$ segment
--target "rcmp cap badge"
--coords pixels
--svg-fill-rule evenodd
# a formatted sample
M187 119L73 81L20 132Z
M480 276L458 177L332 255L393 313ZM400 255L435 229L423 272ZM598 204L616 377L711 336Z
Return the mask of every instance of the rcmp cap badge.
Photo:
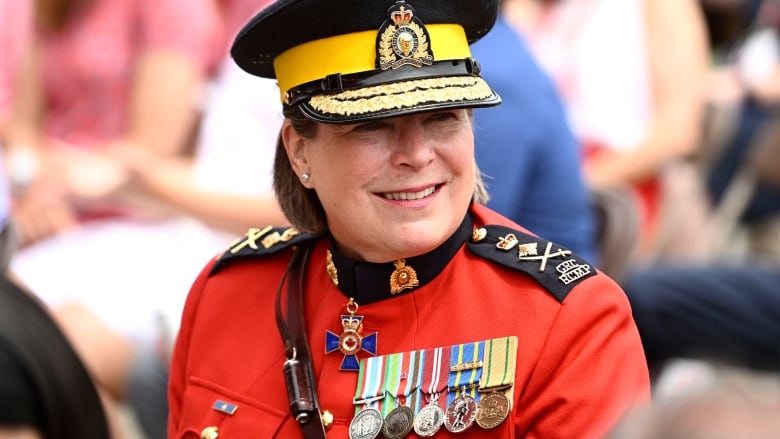
M379 29L377 48L377 67L383 70L390 69L395 69L403 65L410 65L418 67L433 64L433 55L430 49L428 32L423 23L415 16L413 8L404 1L397 1L388 11L388 18Z

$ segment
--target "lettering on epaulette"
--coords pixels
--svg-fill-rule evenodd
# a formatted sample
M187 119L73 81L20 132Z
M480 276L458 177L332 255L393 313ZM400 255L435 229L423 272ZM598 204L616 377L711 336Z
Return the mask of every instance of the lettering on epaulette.
M476 254L510 268L529 274L542 286L555 296L559 301L563 301L568 294L575 285L586 278L596 274L595 270L591 266L569 250L553 243L528 234L498 225L492 225L477 228L473 231L472 238L468 245L469 249Z

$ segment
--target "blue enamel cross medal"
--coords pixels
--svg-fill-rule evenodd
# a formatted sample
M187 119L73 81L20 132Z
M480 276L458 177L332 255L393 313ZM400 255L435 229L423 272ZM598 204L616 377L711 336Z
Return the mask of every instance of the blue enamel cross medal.
M376 355L377 335L376 333L366 336L362 336L363 323L362 322L363 316L354 315L358 310L358 305L351 297L346 306L348 315L341 315L340 317L343 330L341 335L337 335L330 331L326 331L326 354L339 350L345 355L339 369L346 371L359 371L359 361L357 358L357 353L362 350L367 352L372 355Z

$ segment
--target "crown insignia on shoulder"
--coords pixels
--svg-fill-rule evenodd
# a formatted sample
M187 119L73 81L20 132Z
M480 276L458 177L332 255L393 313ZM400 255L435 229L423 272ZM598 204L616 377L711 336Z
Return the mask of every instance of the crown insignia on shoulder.
M423 23L415 16L413 8L404 1L400 0L388 9L388 18L380 27L377 39L377 67L383 70L396 69L404 65L419 67L433 64L433 54L429 46L429 34Z
M468 247L473 253L510 268L527 273L559 300L562 302L575 285L586 278L596 274L596 270L589 264L567 249L537 237L499 225L489 225L477 228L473 232Z
M225 266L226 262L240 258L266 256L278 253L283 250L314 238L315 235L304 233L293 227L276 227L268 226L264 228L250 228L243 237L237 239L230 245L228 249L217 257L217 261L211 273L212 274Z

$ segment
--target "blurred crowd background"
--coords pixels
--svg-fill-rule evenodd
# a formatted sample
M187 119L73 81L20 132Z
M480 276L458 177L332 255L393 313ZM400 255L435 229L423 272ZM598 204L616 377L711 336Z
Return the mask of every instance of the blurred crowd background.
M780 425L780 358L780 0L504 0L496 28L473 48L487 79L505 99L498 108L475 110L476 155L492 198L489 205L538 235L573 249L622 284L632 303L661 409L629 418L617 437L673 437L673 432L701 431L702 437L778 437ZM43 305L84 365L100 394L113 438L154 439L165 438L167 357L188 288L204 264L252 227L286 224L270 189L273 155L282 115L276 82L247 75L232 63L228 53L232 39L249 18L273 0L0 0L0 257L9 279ZM38 320L21 318L14 325L36 325Z

